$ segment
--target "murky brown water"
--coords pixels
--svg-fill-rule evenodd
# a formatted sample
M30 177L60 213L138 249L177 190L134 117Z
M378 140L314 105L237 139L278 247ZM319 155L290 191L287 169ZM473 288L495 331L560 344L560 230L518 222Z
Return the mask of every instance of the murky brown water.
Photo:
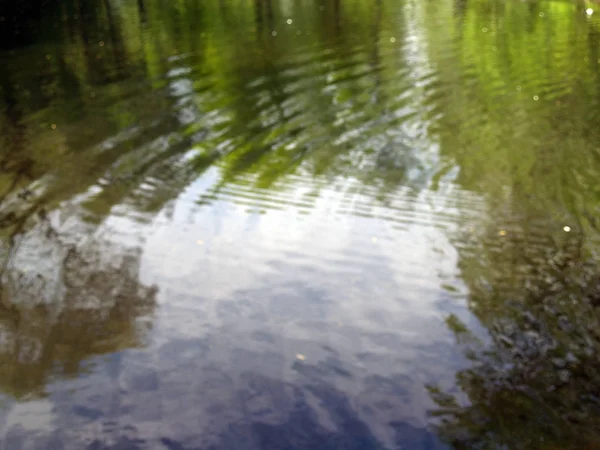
M149 0L54 0L41 9L18 7L0 13L0 241L1 268L0 327L0 449L218 449L582 449L600 446L600 285L598 225L600 214L600 12L595 5L573 2L360 0L287 1Z

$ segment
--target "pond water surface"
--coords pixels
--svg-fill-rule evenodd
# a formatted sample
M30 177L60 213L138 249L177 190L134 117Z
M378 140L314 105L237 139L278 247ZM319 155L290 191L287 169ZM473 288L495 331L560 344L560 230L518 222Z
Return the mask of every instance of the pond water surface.
M56 0L46 2L38 14L16 8L0 15L0 271L0 446L3 450L272 449L600 449L600 239L600 11L595 4L556 1L478 0Z

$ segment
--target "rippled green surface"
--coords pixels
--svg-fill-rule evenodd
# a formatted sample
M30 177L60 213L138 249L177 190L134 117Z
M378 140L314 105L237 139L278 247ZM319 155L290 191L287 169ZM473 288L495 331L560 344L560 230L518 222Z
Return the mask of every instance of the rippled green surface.
M40 17L16 8L0 15L0 236L1 240L0 355L0 447L10 449L446 449L591 449L600 445L600 281L598 223L600 216L600 11L592 4L566 2L362 0L285 1L191 0L56 1L46 3Z

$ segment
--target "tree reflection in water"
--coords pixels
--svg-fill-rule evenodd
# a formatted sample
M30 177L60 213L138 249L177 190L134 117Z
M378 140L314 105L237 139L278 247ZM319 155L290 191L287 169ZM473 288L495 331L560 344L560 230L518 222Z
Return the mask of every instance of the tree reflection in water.
M600 270L596 257L584 248L581 236L563 240L559 245L548 239L543 245L524 247L526 236L517 236L506 241L501 252L478 255L483 259L482 266L491 263L501 270L492 278L472 278L472 309L487 329L488 337L480 339L453 315L447 322L471 362L471 367L458 373L455 380L467 398L449 394L434 386L428 388L438 408L431 413L442 421L437 430L456 449L571 449L600 448L600 324Z
M213 328L181 342L174 338L138 353L156 303L156 290L139 282L140 246L112 242L105 221L173 214L175 199L208 169L217 179L188 191L188 201L204 207L235 202L263 211L289 202L277 192L302 193L299 209L309 213L321 189L341 181L340 209L398 226L450 228L459 215L480 216L471 196L432 195L429 207L415 200L418 193L441 194L445 175L455 176L453 190L472 193L492 208L511 194L526 213L570 205L573 215L593 221L597 200L597 38L596 25L567 5L554 2L544 16L538 4L461 2L421 3L338 1L295 3L293 26L284 2L179 1L141 0L127 2L55 0L51 21L19 46L39 38L41 45L6 56L12 71L0 71L0 237L4 262L0 303L0 390L19 400L43 397L65 378L71 377L51 399L58 420L42 441L14 426L5 440L6 448L137 449L157 444L170 449L209 448L441 448L435 437L421 426L404 421L403 382L392 375L374 375L365 381L366 399L357 402L336 383L356 373L325 359L291 366L303 381L285 379L291 365L281 348L259 351L260 344L238 330L241 319L265 333L263 320L243 317L248 298L218 300L230 329ZM490 334L479 341L455 316L447 320L473 363L456 377L469 402L462 402L438 387L430 387L440 417L439 432L456 448L581 448L598 443L598 275L597 258L576 239L557 244L545 232L554 224L546 216L528 237L513 230L530 222L526 216L498 241L497 230L470 254L457 247L473 311ZM274 300L265 311L275 317L282 302L270 277L254 297ZM250 361L277 361L269 374L243 366L244 357ZM390 426L397 435L384 445L374 422ZM86 363L103 354L110 361L86 373ZM194 440L199 422L208 430L206 446ZM421 347L409 364L411 372L427 353ZM302 306L315 289L289 301ZM393 339L386 345L400 352L403 341ZM189 302L195 306L205 299L196 291ZM380 328L372 335L382 339L393 334ZM385 319L388 312L383 305L373 317ZM79 387L90 377L89 392ZM424 214L439 207L441 215ZM302 282L290 287L301 293Z
M69 377L78 375L84 368L84 361L94 356L115 352L125 348L139 346L143 341L143 332L151 324L148 320L155 305L155 289L141 285L138 280L140 252L116 247L100 239L78 244L65 242L65 238L50 225L49 220L42 220L34 229L15 239L15 246L6 256L6 265L2 274L0 305L0 390L17 398L40 396L54 376Z

